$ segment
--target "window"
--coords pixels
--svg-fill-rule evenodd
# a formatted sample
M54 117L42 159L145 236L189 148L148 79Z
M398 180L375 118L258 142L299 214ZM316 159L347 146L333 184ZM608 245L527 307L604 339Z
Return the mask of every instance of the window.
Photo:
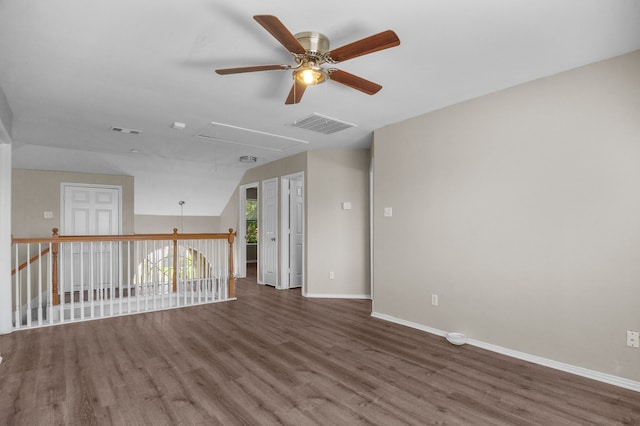
M246 242L249 244L254 244L258 242L258 235L257 212L257 200L246 200L246 204L245 208L246 214Z

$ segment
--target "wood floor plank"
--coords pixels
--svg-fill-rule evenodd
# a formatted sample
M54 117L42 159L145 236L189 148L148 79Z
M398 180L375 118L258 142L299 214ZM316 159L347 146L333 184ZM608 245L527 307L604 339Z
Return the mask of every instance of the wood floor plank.
M22 331L0 336L0 352L5 360L0 366L0 424L17 425L61 424L246 425L358 425L640 425L640 394L469 346L454 347L440 337L370 317L371 301L364 300L305 299L298 290L280 291L256 284L254 279L237 280L237 301L213 304Z

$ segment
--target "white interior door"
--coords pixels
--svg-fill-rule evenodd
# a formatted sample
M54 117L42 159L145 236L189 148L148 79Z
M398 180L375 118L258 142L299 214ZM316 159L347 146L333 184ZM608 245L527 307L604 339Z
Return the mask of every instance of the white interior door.
M116 235L120 233L121 213L121 187L63 184L63 219L61 233L65 235ZM67 289L84 290L101 288L107 285L114 285L118 284L119 256L118 244L108 242L97 242L95 243L84 243L64 244L62 248L63 263L61 284Z
M274 286L277 286L277 255L278 251L277 236L277 230L278 208L277 202L278 190L277 186L278 182L277 178L262 181L261 230L261 236L262 256L260 260L262 271L263 283Z
M289 217L289 288L301 287L303 280L303 251L304 221L304 191L302 179L290 180Z

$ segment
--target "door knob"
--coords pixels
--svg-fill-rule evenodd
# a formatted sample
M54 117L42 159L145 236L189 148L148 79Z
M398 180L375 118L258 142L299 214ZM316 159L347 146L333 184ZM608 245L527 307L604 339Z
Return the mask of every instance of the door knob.
M277 240L275 239L277 238L273 237L272 236L271 241L275 242Z

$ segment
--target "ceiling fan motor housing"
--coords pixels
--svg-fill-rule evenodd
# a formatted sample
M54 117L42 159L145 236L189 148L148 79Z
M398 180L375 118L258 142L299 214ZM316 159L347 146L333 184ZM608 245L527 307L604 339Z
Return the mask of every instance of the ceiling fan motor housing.
M307 52L321 56L328 51L330 46L328 37L318 32L302 32L295 34L295 37L305 49Z

